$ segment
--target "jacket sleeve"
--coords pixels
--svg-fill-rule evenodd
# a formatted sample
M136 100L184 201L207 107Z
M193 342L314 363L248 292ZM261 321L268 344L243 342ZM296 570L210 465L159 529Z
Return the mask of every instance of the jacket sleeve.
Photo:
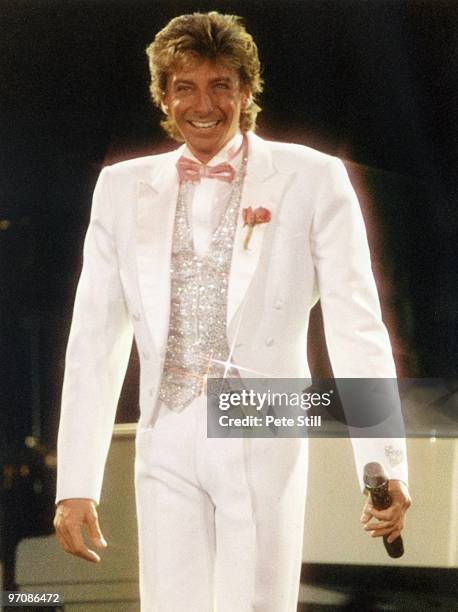
M376 287L371 267L371 263L365 228L358 201L343 164L339 159L331 158L316 204L312 227L311 244L323 315L325 335L335 378L396 379L396 372L389 337L383 321ZM372 460L383 464L390 478L407 481L407 468L406 451L399 397L397 396L397 413L391 416L393 437L382 438L377 428L360 431L350 431L359 479L362 486L362 474L364 465ZM389 422L383 431L391 430Z
M99 176L94 192L90 222L84 244L83 266L77 289L70 335L67 348L58 441L57 501L68 498L91 498L99 504L104 468L112 434L117 405L129 358L132 341L132 329L125 303L120 280L114 233L113 209L108 185L110 169L104 169Z

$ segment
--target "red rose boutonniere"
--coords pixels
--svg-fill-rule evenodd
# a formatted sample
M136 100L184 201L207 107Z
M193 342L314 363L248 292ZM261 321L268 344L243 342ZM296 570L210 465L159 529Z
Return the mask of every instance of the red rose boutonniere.
M271 218L271 213L268 209L263 207L259 207L253 210L251 206L247 208L244 208L242 212L243 216L244 227L248 225L248 230L244 242L244 249L247 249L253 232L254 227L258 224L270 222Z

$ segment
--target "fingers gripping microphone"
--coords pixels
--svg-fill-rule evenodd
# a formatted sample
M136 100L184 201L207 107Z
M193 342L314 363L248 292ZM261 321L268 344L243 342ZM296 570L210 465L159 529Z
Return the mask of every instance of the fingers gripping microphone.
M372 462L365 465L364 470L364 481L365 487L370 495L373 506L377 510L384 510L392 505L392 499L388 489L389 480L382 465L376 462ZM395 558L401 557L404 553L404 549L402 537L398 536L393 542L388 543L388 536L383 536L383 540L385 548L390 557Z

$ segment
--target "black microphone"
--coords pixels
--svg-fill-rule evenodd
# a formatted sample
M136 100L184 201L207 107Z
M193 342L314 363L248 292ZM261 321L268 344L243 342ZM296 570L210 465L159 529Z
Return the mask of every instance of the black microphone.
M366 490L370 495L373 506L377 510L384 510L391 506L392 499L388 489L389 481L388 477L382 465L376 462L372 462L365 465L364 470L364 482ZM383 540L385 548L390 557L395 558L401 557L404 553L404 547L402 537L398 536L393 542L388 543L388 536L384 535Z

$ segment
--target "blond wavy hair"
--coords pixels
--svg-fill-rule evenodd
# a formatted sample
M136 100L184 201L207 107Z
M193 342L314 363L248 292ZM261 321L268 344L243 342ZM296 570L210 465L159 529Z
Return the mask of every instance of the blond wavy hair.
M150 91L154 104L160 109L166 89L168 76L176 69L196 59L204 59L221 60L238 72L242 87L244 86L250 91L250 102L247 108L241 110L240 127L241 131L255 130L256 118L261 109L256 102L256 97L262 90L261 70L257 47L252 37L246 30L240 17L233 15L226 15L213 11L208 13L197 13L179 16L173 19L156 35L154 40L146 49L151 77ZM173 120L166 116L160 124L174 140L183 140Z

